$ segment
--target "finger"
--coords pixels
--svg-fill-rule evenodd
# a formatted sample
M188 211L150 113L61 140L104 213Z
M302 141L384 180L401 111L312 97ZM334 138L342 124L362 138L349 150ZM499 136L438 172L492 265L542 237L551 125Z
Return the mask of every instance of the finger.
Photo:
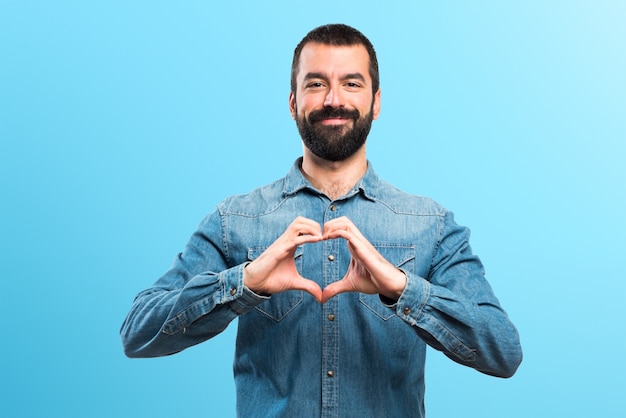
M322 238L322 230L320 224L312 220L303 217L299 217L293 221L291 225L287 228L286 233L295 235L296 236L306 236L308 235L314 237Z
M322 303L322 290L319 285L315 282L309 279L301 278L294 283L294 289L299 290L305 291L313 296L318 302Z
M323 236L320 234L315 235L311 234L301 234L303 235L299 235L291 237L289 241L293 244L289 247L295 247L302 244L309 243L319 242L319 241L323 240Z
M328 240L332 239L343 238L349 241L352 241L356 239L356 237L349 230L345 229L326 229L323 234L323 239Z
M342 279L327 286L323 289L321 301L322 303L326 303L329 299L341 293L350 292L355 291L351 283L344 279Z
M290 226L297 227L309 227L319 232L321 231L321 227L319 223L311 219L300 216L298 216L292 223Z
M303 217L298 217L289 225L285 231L275 242L275 246L280 252L285 251L293 251L299 245L307 243L317 242L323 239L323 236L321 232L321 226L316 222Z
M372 245L358 230L354 225L340 224L331 225L324 230L324 239L333 239L342 238L346 240L348 245L349 250L352 256L361 259L373 256L377 254L376 250Z
M324 224L324 233L328 230L343 229L347 229L350 227L354 226L354 225L350 219L345 216L344 216L328 221Z
M343 238L349 241L352 241L358 239L364 239L358 228L346 217L341 217L325 223L323 231L324 239L330 239Z

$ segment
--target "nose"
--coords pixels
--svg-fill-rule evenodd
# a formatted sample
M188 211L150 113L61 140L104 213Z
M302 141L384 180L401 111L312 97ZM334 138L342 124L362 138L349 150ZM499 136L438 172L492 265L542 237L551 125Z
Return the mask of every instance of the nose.
M326 107L337 108L344 107L343 98L338 88L330 87L325 98L324 105Z

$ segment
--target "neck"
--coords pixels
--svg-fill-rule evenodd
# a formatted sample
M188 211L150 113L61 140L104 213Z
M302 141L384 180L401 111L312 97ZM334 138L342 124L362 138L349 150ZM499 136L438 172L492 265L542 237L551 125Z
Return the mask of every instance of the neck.
M312 185L325 194L332 200L334 200L346 194L359 180L365 173L367 169L367 162L365 152L365 145L356 154L343 161L330 161L321 159L313 154L305 147L301 169L302 173Z

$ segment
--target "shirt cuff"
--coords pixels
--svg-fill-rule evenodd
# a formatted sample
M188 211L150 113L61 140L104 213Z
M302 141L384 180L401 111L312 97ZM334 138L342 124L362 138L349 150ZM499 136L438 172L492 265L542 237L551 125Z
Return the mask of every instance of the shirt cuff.
M425 278L403 271L407 277L407 283L403 292L397 301L392 300L381 296L381 302L390 309L394 310L399 317L411 325L416 325L430 294L430 284Z
M224 271L220 273L221 293L221 304L228 304L231 309L239 315L243 314L251 310L258 305L263 302L270 299L270 297L257 294L244 285L243 280L243 270L248 263L245 263Z

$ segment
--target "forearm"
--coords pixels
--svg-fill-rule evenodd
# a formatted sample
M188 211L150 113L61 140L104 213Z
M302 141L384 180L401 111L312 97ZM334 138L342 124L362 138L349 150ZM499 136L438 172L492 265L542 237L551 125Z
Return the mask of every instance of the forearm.
M455 293L443 287L434 285L419 276L407 274L407 287L396 303L390 306L396 311L397 315L413 328L424 341L453 360L487 374L502 377L510 377L515 373L522 359L522 353L517 330L490 291L478 298Z
M154 357L172 354L211 338L224 330L233 319L250 310L266 299L253 293L243 285L243 264L219 273L204 273L193 277L180 288L171 288L158 286L162 279L153 287L140 293L136 298L130 311L121 328L120 332L125 353L128 357Z

